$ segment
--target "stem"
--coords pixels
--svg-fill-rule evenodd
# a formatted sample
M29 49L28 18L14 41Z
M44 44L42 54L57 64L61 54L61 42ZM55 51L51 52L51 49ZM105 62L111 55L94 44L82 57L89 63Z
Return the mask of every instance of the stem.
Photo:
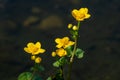
M70 59L69 67L67 80L71 80L71 76L72 68L73 60L77 46L77 39L76 37L75 42L74 48L72 54L72 55Z
M68 73L67 80L71 80L71 74L72 66L72 62L69 63L69 68Z
M63 79L64 80L63 68L61 65L60 70L61 76Z
M36 66L37 66L39 65L35 63L34 66L35 70L34 68L31 78L29 79L32 80L37 70L36 71Z
M32 80L35 74L36 70L34 70L30 79L31 80Z
M78 35L74 35L76 36L74 41L75 41L74 49L73 50L72 55L70 59L70 63L74 62L73 61L73 60L77 46L77 41L79 33ZM78 28L77 33L78 33L80 25L80 21L78 21L78 25L77 26Z
M74 48L72 54L72 55L70 59L70 63L74 62L73 61L73 60L75 53L77 46L77 39L76 37L75 42Z
M77 45L78 35L74 35L76 36L74 40L75 42L74 47L71 58L70 59L69 67L67 80L71 80L71 78L72 66L74 58L75 53L77 48ZM77 27L78 27L77 33L78 33L80 25L80 21L78 21L78 23Z

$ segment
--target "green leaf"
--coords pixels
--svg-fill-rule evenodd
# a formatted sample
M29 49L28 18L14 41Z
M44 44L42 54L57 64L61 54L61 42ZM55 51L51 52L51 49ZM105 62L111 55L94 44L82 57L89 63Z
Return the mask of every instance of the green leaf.
M75 32L76 31L71 30L70 29L70 32L73 36Z
M28 72L24 72L22 73L18 76L18 80L30 80L30 79L32 75L32 73Z
M64 74L58 73L57 73L53 79L54 80L64 80L63 75Z
M67 56L70 57L71 57L72 53L72 48L73 50L72 46L68 46L68 47L64 49L67 51Z
M43 66L39 65L38 64L37 69L40 71L44 71L45 70Z
M44 71L45 70L44 67L38 64L36 64L29 70L33 71L35 70L38 71Z
M34 75L33 79L31 80L44 80L38 75Z
M62 57L58 60L60 64L60 66L62 66L67 63L67 59L65 57Z
M60 63L61 62L57 61L53 63L54 68L55 67L59 67L60 65Z
M84 51L82 49L78 48L77 49L75 53L75 55L78 56L76 57L80 59L83 58Z
M59 67L62 66L68 62L66 58L65 57L61 57L60 59L53 63L54 68L55 67Z
M52 78L50 77L48 77L47 80L52 80Z
M33 74L29 72L24 72L22 73L18 76L18 80L31 80L31 78L32 78L32 80L44 80L39 76L38 75L35 75L33 76ZM32 77L33 76L33 77Z

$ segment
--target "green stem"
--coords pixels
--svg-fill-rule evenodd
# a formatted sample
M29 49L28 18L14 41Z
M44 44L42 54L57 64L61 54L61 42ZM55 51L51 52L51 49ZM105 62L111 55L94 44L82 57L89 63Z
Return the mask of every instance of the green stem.
M34 68L31 78L29 79L32 80L37 70L36 71L36 66L38 66L38 64L36 62L34 65L35 70Z
M30 79L31 80L32 80L35 74L36 70L34 70Z
M80 21L78 21L78 26L77 24L78 27L78 31L80 27Z
M63 79L64 80L63 68L62 65L60 68L60 72L61 76Z
M78 35L74 35L76 36L74 41L75 41L74 47L71 58L70 59L70 63L74 62L73 61L73 60L77 46ZM77 33L78 33L80 25L80 21L78 21L78 28Z
M77 45L78 35L74 35L76 36L74 41L75 41L74 47L71 58L70 59L69 67L67 80L71 80L71 78L72 66L74 58L75 53L77 48ZM78 28L77 33L78 33L80 25L80 21L78 21Z
M70 59L69 67L67 80L71 80L71 76L72 68L73 60L77 46L77 39L76 37L75 42L74 48L72 54L72 55Z

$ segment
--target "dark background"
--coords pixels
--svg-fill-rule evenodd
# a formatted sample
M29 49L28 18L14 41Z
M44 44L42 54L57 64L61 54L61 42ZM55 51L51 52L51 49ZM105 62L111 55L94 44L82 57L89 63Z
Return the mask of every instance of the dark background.
M53 68L51 63L53 62L53 58L50 56L55 47L54 38L59 37L70 36L67 26L68 23L76 23L72 16L71 15L71 11L74 9L78 9L82 7L87 7L89 10L90 15L91 13L91 18L86 20L83 22L81 22L80 37L78 46L85 51L85 53L84 58L80 60L76 59L75 60L73 66L73 72L72 76L73 80L120 80L120 46L120 27L119 23L120 15L120 0L0 0L0 80L17 80L17 78L20 73L24 71L29 71L30 67L33 66L33 62L30 59L30 55L24 52L23 48L25 47L28 42L35 42L40 41L42 44L42 48L44 48L47 50L46 53L41 55L43 59L42 64L46 68L45 75L41 74L45 77L52 73L52 68Z

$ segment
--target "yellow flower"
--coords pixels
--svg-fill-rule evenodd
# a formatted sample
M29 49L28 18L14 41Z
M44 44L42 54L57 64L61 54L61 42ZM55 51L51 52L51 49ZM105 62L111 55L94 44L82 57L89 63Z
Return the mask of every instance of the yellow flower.
M72 28L73 25L72 24L68 24L68 29Z
M27 48L26 46L24 49L27 53L31 53L32 55L36 55L40 53L44 53L45 51L46 50L41 48L41 43L40 42L36 42L35 44L30 42L30 43L27 44Z
M40 63L42 61L41 57L37 57L35 60L35 63Z
M78 21L83 21L83 20L88 18L92 15L88 14L88 8L81 8L78 10L76 9L72 10L72 16Z
M56 54L60 57L66 56L67 54L66 50L62 49L64 48L60 48L56 50Z
M74 45L74 42L73 41L69 41L69 37L63 37L62 39L60 38L56 38L55 41L57 43L56 47L59 48L63 48L61 47L66 48L69 46Z
M55 57L56 55L56 53L54 52L52 52L52 57Z

